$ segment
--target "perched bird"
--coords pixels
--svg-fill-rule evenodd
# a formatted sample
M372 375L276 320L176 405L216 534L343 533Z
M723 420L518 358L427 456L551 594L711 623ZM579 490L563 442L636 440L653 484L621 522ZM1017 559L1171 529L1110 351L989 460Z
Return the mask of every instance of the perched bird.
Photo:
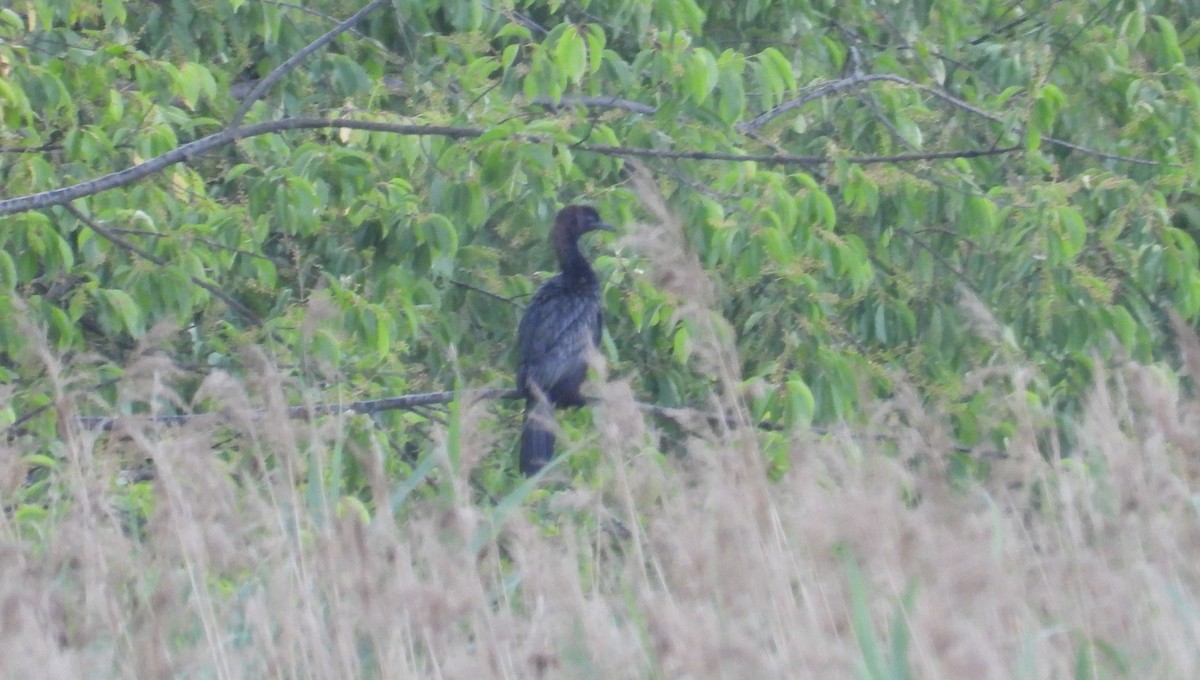
M517 334L517 386L526 400L520 451L520 470L527 475L536 474L554 455L553 409L584 406L585 400L579 389L587 376L587 353L600 342L602 321L599 285L594 271L580 250L578 240L583 234L598 230L614 230L611 226L602 221L597 211L591 206L573 205L564 208L557 214L551 236L561 272L548 280L536 291L519 324Z

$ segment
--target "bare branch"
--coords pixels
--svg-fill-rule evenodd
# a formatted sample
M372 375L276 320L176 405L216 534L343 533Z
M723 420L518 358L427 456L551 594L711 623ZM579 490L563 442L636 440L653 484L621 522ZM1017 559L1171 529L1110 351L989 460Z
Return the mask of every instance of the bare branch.
M514 10L502 7L498 10L485 1L480 4L489 11L497 11L510 17L518 23L533 31L537 32L544 36L548 34L548 30L528 16Z
M903 154L884 156L860 156L840 158L821 155L806 156L783 154L744 154L717 152L691 152L594 145L580 145L576 149L605 155L664 159L712 160L760 163L782 165L818 165L837 160L858 165L911 162L945 159L966 158L1006 154L1018 151L1023 147L1015 146L992 149L981 149L954 151Z
M857 74L850 77L831 82L818 86L797 98L784 103L748 121L741 123L736 126L737 131L744 134L755 131L767 123L812 101L875 81L887 81L896 82L898 77L887 74ZM907 83L912 82L905 79L898 79Z
M418 126L343 119L291 118L252 125L235 131L227 129L184 145L127 169L58 189L0 201L0 216L29 211L67 203L71 201L139 181L177 163L189 161L213 150L231 144L239 139L296 129L347 128L390 132L402 134L441 136L453 138L477 137L484 133L480 130L442 126Z
M304 419L322 415L353 414L369 415L394 410L416 410L433 405L449 404L457 400L472 401L522 399L522 394L516 389L491 388L471 390L430 392L339 404L322 404L294 406L286 410L289 418ZM220 417L219 413L162 416L80 417L74 420L82 427L92 430L110 431L119 422L138 422L162 425L182 425ZM736 428L740 426L733 418L689 408L666 407L638 402L638 408L647 413L685 425L703 422L714 428ZM767 422L755 424L758 429L781 430L779 425ZM254 414L256 418L266 417L266 412L259 411Z
M420 393L395 397L338 404L327 404L305 405L290 407L287 412L289 417L298 419L321 415L329 415L346 413L361 414L372 414L393 410L410 410L425 406L450 403L458 399L475 401L482 400L521 399L521 393L515 389L494 388L490 389ZM203 418L211 418L218 414L206 413L200 414L145 417L135 416L111 417L80 417L75 420L86 429L109 431L119 421L133 421L169 425L181 425ZM267 413L261 411L254 413L257 418L265 417Z
M261 0L264 2L288 9L293 9L319 18L331 23L340 24L337 18L311 8L306 7L302 5L285 2L281 0ZM380 51L386 54L388 51L387 47L377 40L366 35L355 29L349 29L349 32L360 38L369 42Z
M234 255L240 255L252 259L262 260L277 265L286 264L285 260L234 247L226 246L212 239L189 236L189 242L203 244L215 250L222 251ZM174 238L176 235L145 230L125 228L109 228L109 233L132 235L152 239Z
M1038 15L1030 13L1019 17L999 27L988 33L969 41L969 45L976 46L1000 35L1006 33L1035 18Z
M979 108L936 88L920 84L903 77L891 74L866 74L853 76L826 84L796 99L784 103L748 121L737 126L738 131L744 133L752 132L774 119L811 101L872 82L886 81L895 83L918 90L974 115L999 123L1005 122L1003 118ZM1041 139L1046 143L1065 148L1098 158L1141 165L1183 167L1179 164L1168 164L1146 159L1124 156L1096 150L1053 137L1043 135ZM1023 131L1023 127L1017 127L1014 131L1018 132Z
M8 147L0 147L0 153L12 153L16 154L35 153L41 153L49 151L61 151L63 148L61 144L57 142L50 142L36 147L24 147L20 146Z
M236 130L254 103L276 82L293 69L301 62L317 50L323 47L339 35L348 30L368 14L389 1L387 0L374 0L337 26L311 43L278 66L247 95L228 124L227 129Z
M634 101L621 99L610 96L563 96L559 101L544 95L533 98L531 102L536 105L544 106L552 110L569 107L602 108L619 109L646 115L652 115L657 112L657 108L653 106Z
M494 299L514 306L523 310L525 306L513 299L508 298L498 294L462 281L454 279L449 279L449 283L467 290L481 294Z

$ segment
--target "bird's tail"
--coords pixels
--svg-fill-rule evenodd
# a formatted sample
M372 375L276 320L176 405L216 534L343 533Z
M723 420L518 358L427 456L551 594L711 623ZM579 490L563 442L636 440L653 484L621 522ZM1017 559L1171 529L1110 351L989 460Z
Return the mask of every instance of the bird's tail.
M520 469L523 474L528 475L536 474L550 461L554 454L555 436L553 430L553 410L546 400L532 401L527 403L521 438L520 459Z

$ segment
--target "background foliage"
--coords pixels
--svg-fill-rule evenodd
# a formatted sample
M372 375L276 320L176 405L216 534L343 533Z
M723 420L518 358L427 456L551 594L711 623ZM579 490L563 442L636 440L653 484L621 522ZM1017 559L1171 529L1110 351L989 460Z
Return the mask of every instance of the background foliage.
M1168 309L1193 322L1200 316L1196 190L1200 41L1195 4L1172 2L634 2L498 2L433 0L384 6L289 73L249 109L244 125L306 116L472 129L474 138L329 127L247 137L136 182L55 207L10 213L0 231L0 301L10 319L19 308L48 332L54 351L88 358L100 396L118 401L116 377L147 330L166 320L179 330L165 341L181 364L180 390L215 370L245 372L242 348L261 345L320 402L469 386L504 386L511 380L509 348L519 309L486 293L520 302L554 266L543 239L557 207L586 200L635 237L643 212L628 187L622 149L777 157L756 162L643 156L715 288L715 297L741 352L741 383L755 419L785 426L856 418L861 398L890 394L901 380L951 411L959 444L1006 446L1014 425L995 395L1014 386L985 369L999 358L1035 366L1039 377L1020 388L1047 423L1070 417L1098 359L1129 355L1147 362L1169 356ZM362 5L353 3L28 0L0 10L0 174L5 198L42 192L125 169L224 128L253 83ZM620 242L593 248L605 285L611 373L630 377L640 399L668 406L701 404L715 384L692 360L697 331L680 298L645 277L641 251ZM15 323L0 328L7 424L51 402L48 378L24 358L31 335ZM408 463L427 448L420 414L383 418ZM48 412L21 425L52 433L55 418Z

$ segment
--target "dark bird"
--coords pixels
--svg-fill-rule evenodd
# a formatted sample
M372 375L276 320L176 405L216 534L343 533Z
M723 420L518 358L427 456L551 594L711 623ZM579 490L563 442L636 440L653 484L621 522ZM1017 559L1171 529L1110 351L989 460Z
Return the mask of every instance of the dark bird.
M598 346L601 338L602 316L599 285L595 273L579 248L579 236L592 231L614 229L602 221L597 211L590 206L572 205L562 209L556 217L551 236L561 272L548 280L536 291L519 324L517 335L517 385L526 401L520 453L520 470L527 475L536 474L554 455L553 409L583 406L586 400L579 391L587 373L587 356L591 348Z

